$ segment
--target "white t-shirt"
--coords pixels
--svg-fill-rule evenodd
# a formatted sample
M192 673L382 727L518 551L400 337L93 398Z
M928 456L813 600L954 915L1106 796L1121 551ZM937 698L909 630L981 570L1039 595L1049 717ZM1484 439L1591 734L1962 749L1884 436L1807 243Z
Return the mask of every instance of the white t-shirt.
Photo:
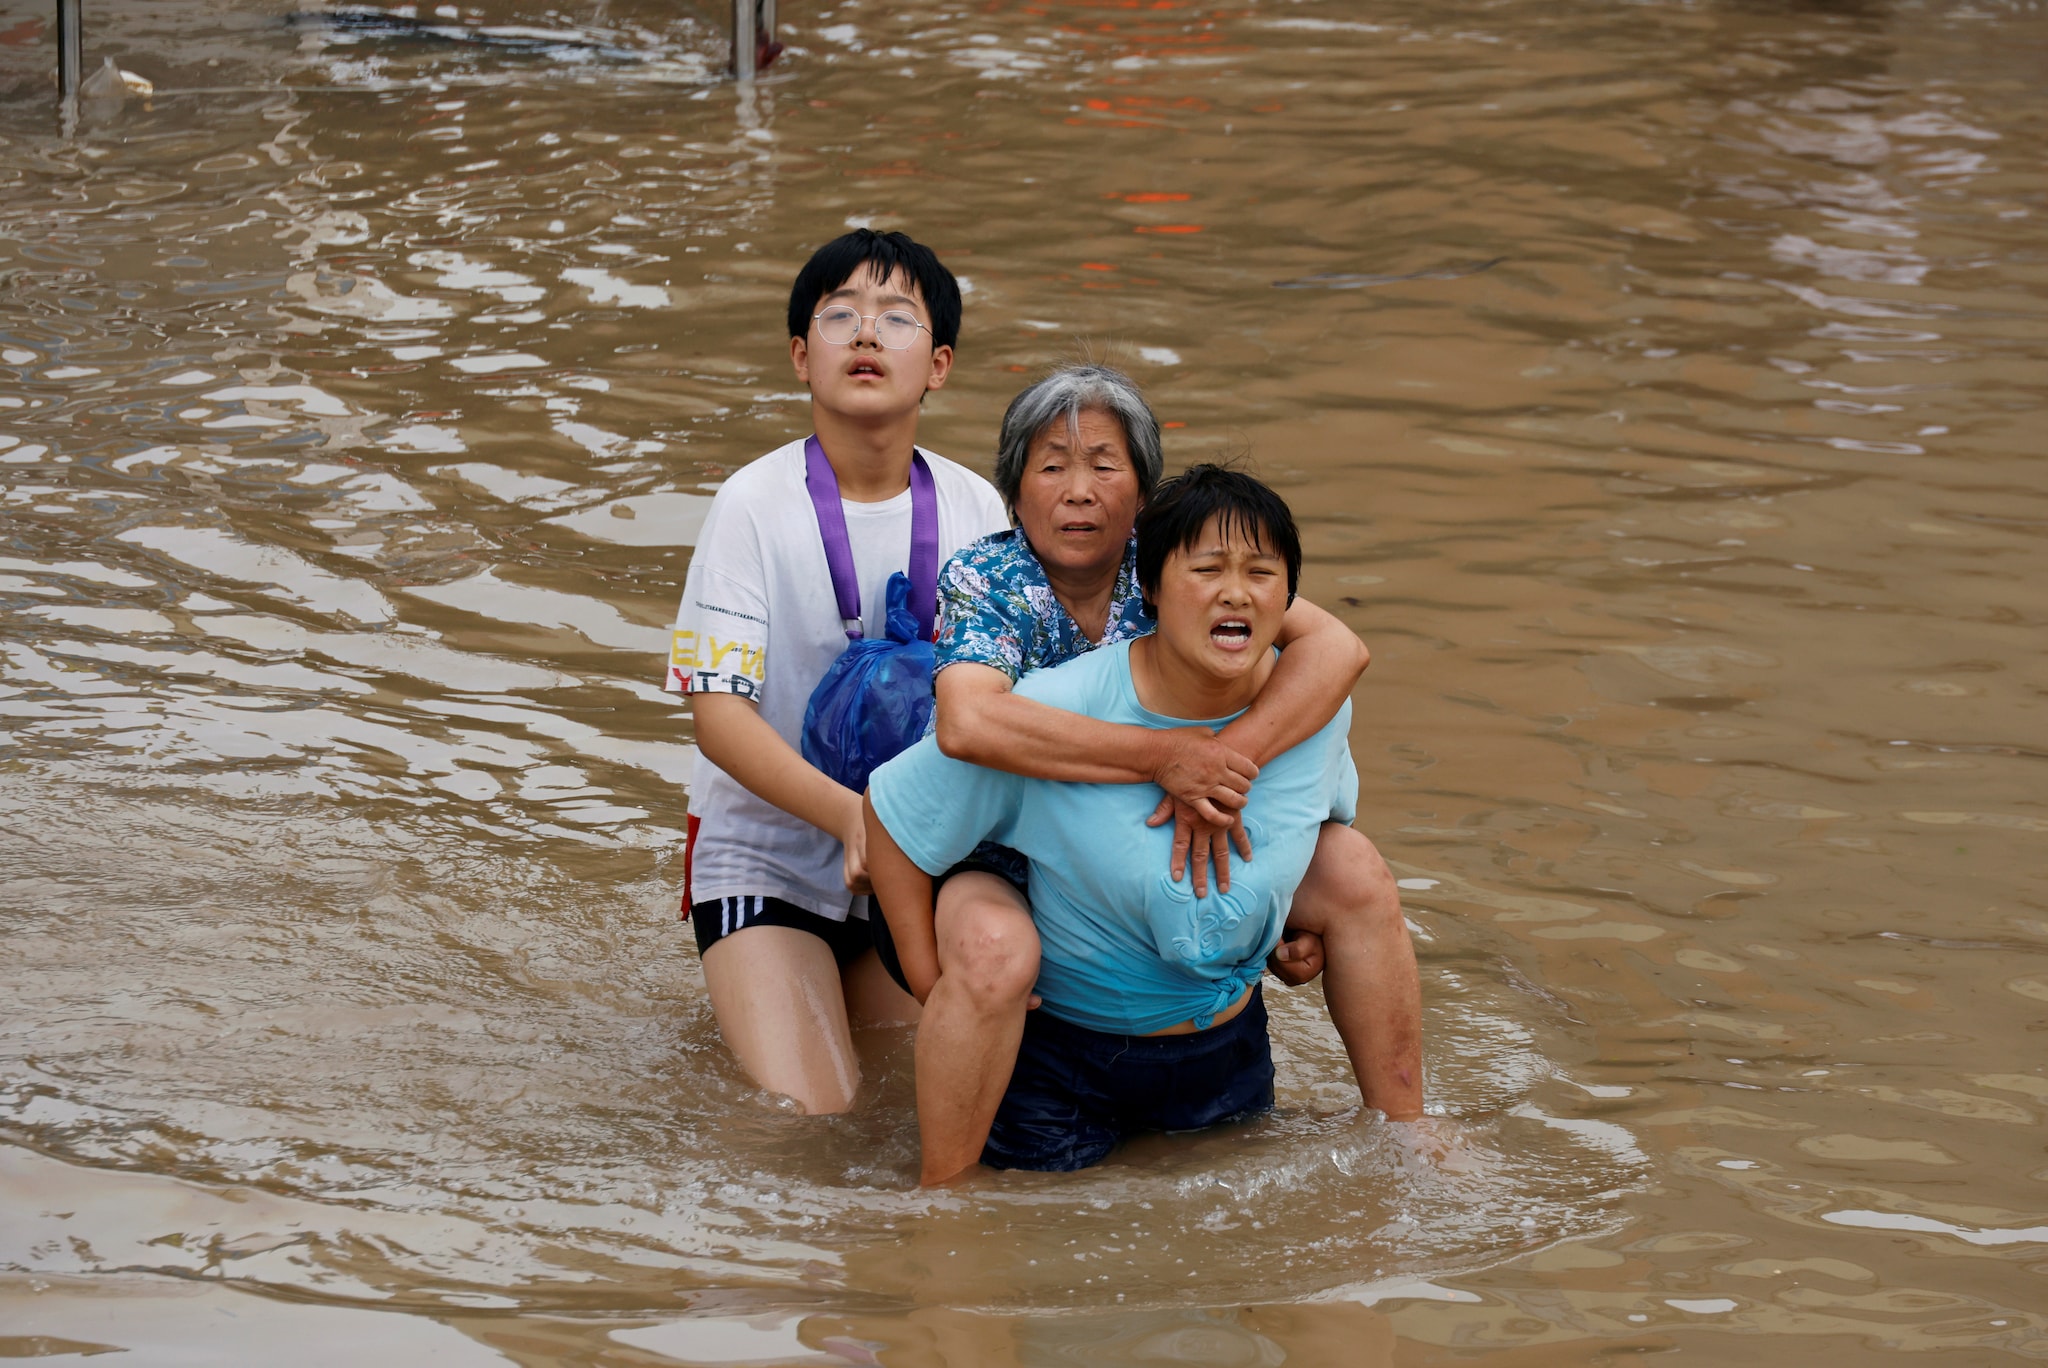
M818 681L847 645L814 508L805 485L805 442L798 439L733 473L714 497L690 565L674 630L665 688L678 693L729 693L754 699L762 716L793 748L799 748L805 709ZM771 895L833 920L867 915L866 901L843 887L841 842L750 793L699 754L689 806L699 825L691 860L691 897L698 901L735 896ZM913 500L909 489L881 504L842 501L867 635L885 633L885 584L892 573L908 568ZM940 564L962 546L1009 525L1000 498L985 478L926 451L937 498Z

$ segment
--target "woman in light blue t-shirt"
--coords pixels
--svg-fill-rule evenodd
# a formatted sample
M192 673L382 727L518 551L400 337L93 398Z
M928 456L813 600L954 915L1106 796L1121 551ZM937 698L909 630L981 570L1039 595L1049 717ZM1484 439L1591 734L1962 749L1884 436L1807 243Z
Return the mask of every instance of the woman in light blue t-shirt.
M1231 888L1198 895L1166 871L1170 831L1142 826L1154 798L1135 785L1054 783L947 759L931 737L874 773L869 796L869 869L907 977L926 990L938 974L931 880L987 838L1027 857L1033 914L1042 942L1039 997L982 1159L994 1167L1065 1170L1098 1163L1121 1138L1136 1131L1191 1129L1271 1106L1273 1074L1257 980L1328 819L1350 820L1358 786L1347 743L1349 705L1331 723L1264 766L1242 814L1260 855L1235 873ZM1156 632L1026 676L1017 689L1063 710L1146 727L1218 726L1248 706L1274 669L1273 643L1300 575L1299 535L1283 500L1243 473L1202 465L1161 487L1138 516L1138 579L1159 624Z

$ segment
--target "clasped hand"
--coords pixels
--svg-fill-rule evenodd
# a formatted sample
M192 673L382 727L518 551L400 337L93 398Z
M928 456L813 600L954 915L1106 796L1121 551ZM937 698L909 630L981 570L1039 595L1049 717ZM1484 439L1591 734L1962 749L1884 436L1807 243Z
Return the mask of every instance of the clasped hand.
M1204 728L1181 728L1162 733L1163 753L1152 777L1165 794L1146 824L1155 828L1172 819L1175 829L1170 865L1171 877L1177 882L1192 869L1193 889L1198 898L1208 895L1210 865L1214 865L1218 890L1227 893L1230 887L1230 852L1233 847L1244 861L1252 859L1252 846L1240 815L1260 767Z

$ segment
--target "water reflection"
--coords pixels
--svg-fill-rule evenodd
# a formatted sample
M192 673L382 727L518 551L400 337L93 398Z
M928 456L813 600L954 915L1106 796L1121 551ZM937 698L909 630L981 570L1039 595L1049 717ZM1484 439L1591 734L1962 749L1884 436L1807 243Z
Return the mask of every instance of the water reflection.
M95 45L158 86L59 142L45 125L38 34L0 26L0 795L16 988L0 1027L0 1263L40 1334L88 1344L116 1269L280 1290L368 1335L544 1362L552 1355L1077 1362L1388 1359L1395 1341L1547 1353L1743 1344L1771 1360L1836 1342L2040 1357L2041 1092L2027 1047L2048 991L2030 684L2044 510L2031 467L2043 322L2037 69L2048 31L2027 6L1381 6L827 6L800 14L788 65L744 96L715 84L716 26L653 0L558 16L490 0L455 21L566 26L634 60L384 42L290 28L284 6L172 0L106 18ZM1433 1097L1471 1132L1457 1165L1417 1168L1355 1106L1314 992L1278 1002L1282 1109L1241 1133L1143 1143L1097 1174L913 1193L907 1043L873 1037L861 1109L829 1123L790 1118L751 1093L719 1046L673 907L691 737L653 673L696 529L724 473L800 430L805 410L774 331L792 261L847 222L908 227L939 244L970 288L963 365L926 417L931 446L985 463L992 418L1031 370L1086 350L1123 359L1151 388L1178 462L1246 448L1304 512L1311 595L1347 614L1376 648L1356 733L1367 827L1401 866L1426 965ZM123 1347L210 1342L186 1293L121 1285L157 1328ZM217 1286L204 1314L281 1325L279 1307ZM371 1332L357 1302L433 1310L437 1321ZM1358 290L1274 290L1329 274L1372 278Z

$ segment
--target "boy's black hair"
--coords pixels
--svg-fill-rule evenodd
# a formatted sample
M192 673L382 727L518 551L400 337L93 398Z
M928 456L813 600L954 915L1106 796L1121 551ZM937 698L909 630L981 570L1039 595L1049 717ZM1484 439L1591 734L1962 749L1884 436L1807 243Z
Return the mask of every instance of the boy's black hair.
M1159 485L1138 513L1135 524L1137 577L1147 615L1155 615L1153 600L1168 556L1177 550L1191 552L1212 518L1220 518L1223 536L1240 533L1258 549L1279 554L1286 561L1289 604L1296 594L1302 556L1298 531L1287 504L1278 494L1248 473L1205 462Z
M822 298L846 284L863 267L881 282L900 269L918 288L928 313L934 346L955 347L962 314L961 295L955 278L932 250L900 232L881 233L862 227L820 246L796 276L790 295L787 323L791 337L805 337Z

